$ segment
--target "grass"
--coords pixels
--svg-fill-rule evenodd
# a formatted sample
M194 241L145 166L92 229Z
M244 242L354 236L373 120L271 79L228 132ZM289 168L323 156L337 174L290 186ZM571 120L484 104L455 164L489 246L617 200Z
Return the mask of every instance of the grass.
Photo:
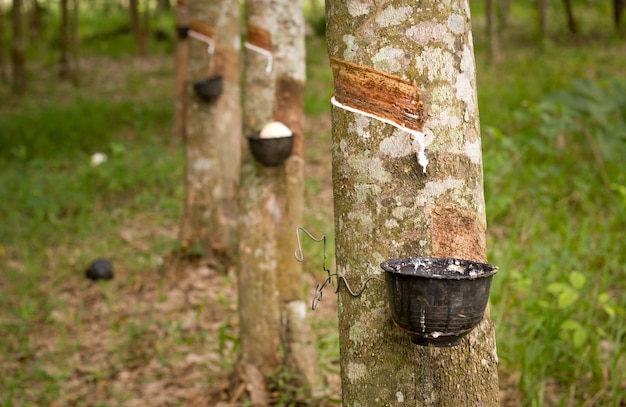
M55 80L50 48L35 49L28 93L19 98L0 86L0 134L0 222L0 331L0 367L0 406L131 405L141 396L170 406L192 399L172 391L172 399L160 400L152 387L190 383L223 386L224 374L235 364L238 323L233 301L234 275L215 275L203 265L182 276L163 275L165 256L175 245L182 200L183 156L180 141L171 135L173 59L166 44L152 49L156 56L137 61L129 36L120 34L105 41L95 39L82 45L86 55L83 86L77 90ZM492 287L492 317L496 323L503 406L619 406L626 402L625 314L626 310L626 251L621 236L626 228L626 172L621 161L626 151L626 81L626 45L609 32L606 10L576 3L583 35L569 40L560 17L555 20L549 40L538 44L530 6L514 3L510 28L503 33L501 58L495 62L487 58L481 8L473 9L489 237L489 260L501 267ZM304 226L314 234L329 236L328 267L334 255L330 169L329 99L332 81L323 38L308 38L306 208ZM322 368L336 387L339 354L331 296L328 292L316 313L315 325ZM109 284L88 284L81 275L88 262L102 255L113 259L118 277ZM321 245L303 239L309 287L326 278L321 269ZM114 9L110 17L86 15L85 36L125 22ZM97 151L107 154L107 161L94 167L90 159ZM277 386L290 387L290 377L277 376Z
M558 35L554 41L562 44L534 47L522 42L516 51L506 51L499 62L492 63L484 53L477 52L477 65L483 141L490 258L502 271L494 280L492 291L492 315L496 323L502 377L513 376L519 394L511 397L526 406L559 405L622 405L626 387L623 316L626 309L624 275L625 250L619 235L626 226L626 209L623 198L623 187L626 177L620 157L626 152L626 106L622 93L626 83L620 74L626 69L623 41L607 40L594 46L576 41L568 42ZM477 50L484 49L478 38Z

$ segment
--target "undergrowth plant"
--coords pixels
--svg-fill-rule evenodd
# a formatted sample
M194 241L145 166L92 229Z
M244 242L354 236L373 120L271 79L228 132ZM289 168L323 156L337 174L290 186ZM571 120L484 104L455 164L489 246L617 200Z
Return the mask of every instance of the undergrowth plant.
M594 81L577 79L569 87L549 94L517 111L514 115L519 132L505 136L503 129L487 128L490 139L499 141L499 148L485 153L486 187L492 199L487 211L492 226L505 240L492 241L491 260L499 264L504 272L494 281L493 300L498 336L498 349L504 365L520 374L519 387L525 405L552 405L556 400L571 405L582 405L583 400L593 398L601 405L618 405L623 401L626 359L623 348L623 322L626 306L623 295L626 254L619 235L626 226L626 209L618 192L624 181L623 158L626 153L626 104L624 83L617 79Z

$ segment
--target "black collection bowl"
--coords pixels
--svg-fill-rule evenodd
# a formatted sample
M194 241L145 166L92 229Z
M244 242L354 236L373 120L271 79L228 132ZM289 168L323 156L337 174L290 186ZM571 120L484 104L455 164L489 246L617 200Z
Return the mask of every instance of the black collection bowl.
M293 133L291 136L271 138L260 138L260 132L256 132L247 136L251 152L257 161L266 166L277 166L283 164L292 152L294 141Z
M211 103L215 102L219 97L223 91L223 77L219 76L214 76L200 81L194 82L193 87L196 94L199 98L206 102Z
M444 347L458 345L461 339L469 333L483 318L488 300L492 277L498 270L496 266L461 259L447 258L404 258L387 260L380 265L385 271L388 296L394 323L409 334L413 343L420 345Z

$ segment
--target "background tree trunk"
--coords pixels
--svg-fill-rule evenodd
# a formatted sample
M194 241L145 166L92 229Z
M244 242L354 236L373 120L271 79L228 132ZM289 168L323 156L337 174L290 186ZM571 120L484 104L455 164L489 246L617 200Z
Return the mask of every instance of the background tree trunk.
M180 233L182 245L187 248L198 247L207 255L217 256L223 259L234 255L236 248L235 236L237 221L237 188L239 184L241 141L241 118L239 76L239 9L237 0L224 0L217 2L210 0L196 0L190 6L193 29L206 37L213 38L215 48L212 56L207 52L208 44L195 38L189 38L188 84L186 110L186 154L187 158L186 181L186 198ZM194 92L193 83L210 77L221 77L223 81L223 93L213 102L202 101Z
M164 11L168 11L171 9L171 5L170 0L158 0L157 3L157 10Z
M188 30L190 26L190 20L188 4L187 0L178 0L176 10L176 24L177 28L176 55L175 59L176 67L175 90L174 127L174 134L180 136L184 141L185 137L185 119L186 115L187 85L188 65L189 49Z
M486 34L488 42L489 55L491 59L496 60L498 59L500 51L499 48L500 48L498 20L498 0L486 0L486 15L487 19L486 30Z
M28 15L28 36L31 43L39 42L42 38L43 26L43 20L42 15L43 7L39 4L38 0L32 0L29 7L27 15Z
M150 33L149 24L149 0L145 0L145 2L143 14L140 13L139 6L139 0L129 0L129 10L131 25L131 30L135 38L139 55L147 55L148 51Z
M613 0L614 21L616 29L619 29L621 25L621 20L623 12L626 8L626 0Z
M295 248L295 231L302 221L303 177L303 119L305 68L304 55L304 21L301 1L247 0L246 5L247 45L246 50L244 98L244 133L248 134L261 130L264 125L273 121L281 121L294 132L295 141L293 153L286 163L277 167L265 167L253 159L250 153L244 152L241 189L239 293L241 365L244 379L250 381L254 377L248 371L259 371L264 380L282 364L277 352L281 343L285 352L285 361L291 370L299 374L314 393L320 389L319 378L302 289L302 268L293 256ZM264 404L266 395L251 393L253 403Z
M78 18L78 7L77 0L61 0L60 5L61 10L60 39L60 53L58 71L60 80L69 80L77 87L79 82L78 71L78 59L77 55L78 41L77 34ZM72 8L70 11L70 3Z
M70 39L69 28L69 23L68 0L61 0L60 3L61 14L60 31L60 54L58 71L59 73L59 78L63 80L69 76L71 69L69 63L69 45Z
M486 261L486 226L483 190L481 147L473 49L468 1L456 0L446 3L430 0L417 4L410 0L391 0L378 7L372 3L329 0L327 4L327 38L335 84L335 97L338 102L404 123L408 128L425 132L426 155L430 161L424 173L415 156L421 147L410 135L378 120L332 105L333 173L337 271L346 277L353 290L357 290L367 277L383 274L379 264L388 258L405 257L456 257L479 261ZM343 405L347 407L372 405L401 406L498 406L499 392L494 328L487 316L458 347L445 348L423 347L412 344L408 335L395 327L391 319L384 283L371 281L361 296L355 299L342 286L339 292L339 320ZM390 90L400 92L390 99Z
M6 47L5 28L5 8L4 3L0 1L0 82L5 84L9 81L7 72L6 67L6 59L5 55L7 46Z
M14 92L21 93L25 90L26 84L25 48L25 41L23 29L22 12L22 0L13 0L12 15L13 34L11 51L12 71L12 83Z
M71 46L71 55L73 72L72 79L75 86L80 86L80 64L79 60L80 52L80 48L81 40L80 42L79 19L79 0L72 0L72 11L70 35Z
M539 35L540 39L544 39L547 35L548 31L549 19L549 12L550 0L537 0L537 10L539 31Z
M498 8L497 6L498 11L499 29L502 30L508 26L509 22L510 10L510 6L511 0L496 0L498 3Z
M573 7L572 2L571 0L563 0L564 7L565 9L569 32L573 34L577 33L577 27L573 11Z

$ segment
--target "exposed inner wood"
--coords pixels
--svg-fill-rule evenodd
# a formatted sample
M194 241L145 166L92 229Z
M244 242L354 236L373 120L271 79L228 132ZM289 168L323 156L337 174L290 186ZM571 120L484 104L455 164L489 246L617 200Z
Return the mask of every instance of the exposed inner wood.
M247 24L247 42L251 44L259 47L271 52L273 49L271 35L268 31L263 28L253 24Z
M239 70L232 67L238 67L238 55L235 50L221 48L218 43L215 53L214 64L214 74L220 76L229 81L234 83L238 81L239 77Z
M212 39L216 39L216 28L209 25L199 20L192 18L190 24L191 30L203 35Z
M277 82L275 97L275 103L274 116L277 121L281 121L294 132L294 143L293 154L303 157L303 140L302 117L304 109L304 83L287 76L281 76Z
M445 207L435 207L431 213L432 219L432 257L452 257L466 259L479 262L486 262L486 228L478 214L474 212L450 206Z
M335 93L335 99L339 102L346 105L386 119L413 130L421 131L426 118L426 113L423 102L420 98L420 91L417 85L392 74L376 70L370 67L331 57L330 64L333 72Z

